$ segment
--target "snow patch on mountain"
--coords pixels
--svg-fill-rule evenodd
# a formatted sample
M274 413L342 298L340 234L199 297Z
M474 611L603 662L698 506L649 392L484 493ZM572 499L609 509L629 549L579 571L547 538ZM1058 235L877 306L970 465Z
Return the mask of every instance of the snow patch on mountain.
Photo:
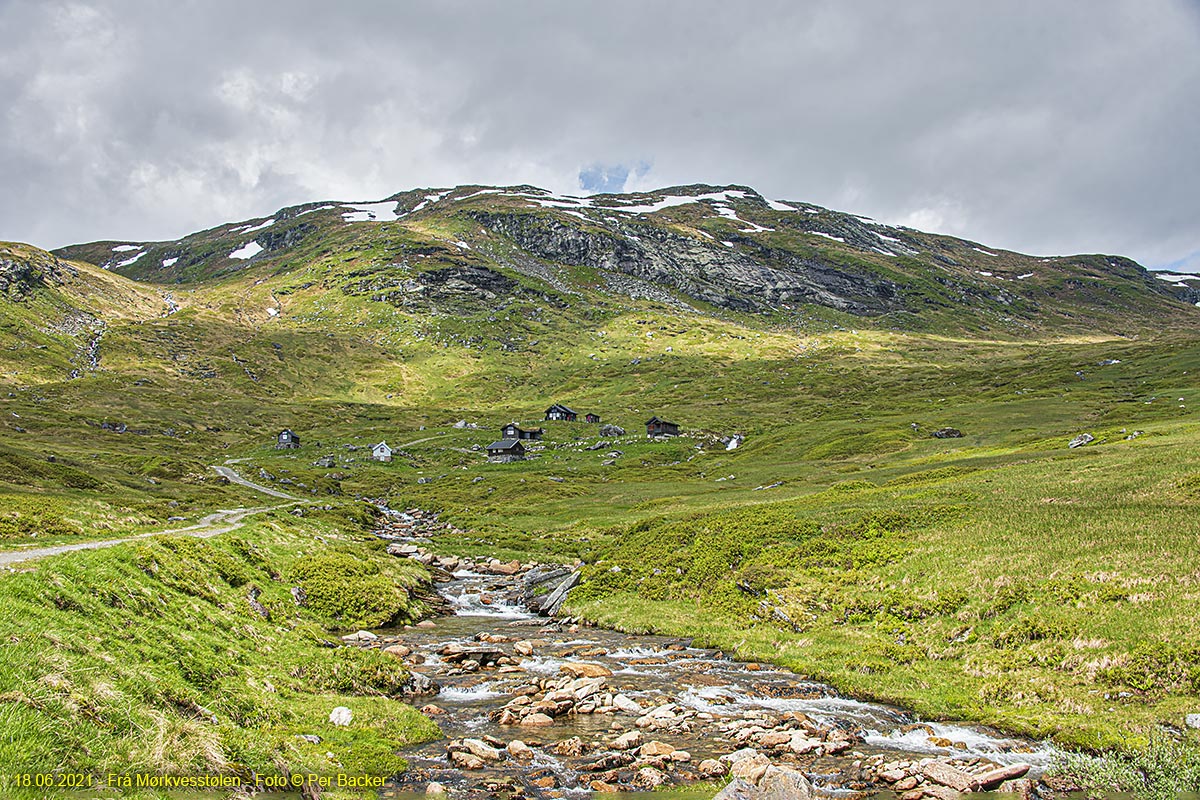
M384 201L374 203L354 204L344 203L340 206L349 210L342 213L344 222L385 222L398 220L404 215L397 212L398 203L394 201Z
M242 247L230 253L229 257L233 259L247 260L253 257L263 251L263 247L254 241L250 241Z
M257 225L246 225L232 230L231 233L237 234L241 234L258 231L266 228L274 224L276 220L273 217Z
M448 190L443 192L426 195L419 204L412 209L409 213L415 213L443 199L452 192Z

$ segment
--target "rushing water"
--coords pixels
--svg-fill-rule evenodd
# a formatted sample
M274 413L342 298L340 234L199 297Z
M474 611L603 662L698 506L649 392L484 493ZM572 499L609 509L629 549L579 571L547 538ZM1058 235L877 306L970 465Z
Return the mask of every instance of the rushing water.
M440 694L428 700L445 712L434 717L448 739L494 737L504 743L518 738L536 747L533 762L522 765L507 759L480 770L459 770L449 761L444 740L409 751L410 771L384 795L391 797L422 796L427 783L434 780L453 790L470 791L506 779L523 788L526 796L589 796L590 774L575 772L574 759L553 754L553 744L576 737L600 745L620 728L631 730L634 716L582 714L558 717L552 726L531 729L497 724L493 717L513 696L512 691L539 677L557 677L564 665L574 661L602 665L613 672L606 685L648 706L671 702L711 716L711 723L693 732L647 734L647 739L656 739L688 751L695 761L717 757L742 747L721 736L720 723L739 718L777 716L782 712L801 712L824 727L839 727L861 739L854 749L838 756L820 756L805 768L818 785L873 754L886 754L889 759L937 755L961 757L980 756L998 764L1031 763L1037 771L1050 763L1052 748L969 725L921 722L902 710L841 696L828 686L803 679L783 669L732 660L718 651L693 647L685 640L573 626L533 616L515 602L520 579L461 571L440 589L456 613L436 619L434 628L379 632L388 640L396 639L416 651L417 669L440 683ZM449 645L479 648L482 639L498 636L510 641L489 645L519 659L518 665L466 673L437 654ZM539 642L533 653L522 658L512 650L516 641ZM545 776L552 776L555 790L542 790L530 782ZM698 795L679 786L688 798Z

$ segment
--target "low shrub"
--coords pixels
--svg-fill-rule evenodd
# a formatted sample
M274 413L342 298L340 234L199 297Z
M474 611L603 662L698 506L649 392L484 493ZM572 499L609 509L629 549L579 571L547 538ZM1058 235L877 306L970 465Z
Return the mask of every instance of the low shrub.
M307 606L337 628L380 628L406 620L409 612L409 595L403 586L392 576L384 573L378 565L364 561L349 552L332 551L305 557L294 563L288 573L289 580L299 585L307 596Z

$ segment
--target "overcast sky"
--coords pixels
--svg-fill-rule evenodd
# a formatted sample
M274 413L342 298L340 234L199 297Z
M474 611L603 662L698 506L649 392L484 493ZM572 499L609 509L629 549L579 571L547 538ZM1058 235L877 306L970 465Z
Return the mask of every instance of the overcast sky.
M1149 266L1200 266L1200 4L1193 0L1012 0L996 3L847 0L766 2L613 0L467 2L125 1L1 0L0 237L50 247L96 239L167 240L226 221L268 215L280 206L318 199L372 200L413 187L529 183L562 192L645 189L686 183L749 184L769 197L801 200L1031 253L1107 252L1129 255Z

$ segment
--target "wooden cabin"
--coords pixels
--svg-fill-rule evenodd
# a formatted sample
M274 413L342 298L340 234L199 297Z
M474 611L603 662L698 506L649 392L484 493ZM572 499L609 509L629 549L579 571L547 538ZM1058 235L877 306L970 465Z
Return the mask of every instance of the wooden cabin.
M585 416L585 422L591 424L598 424L602 421L600 415L593 413L586 413Z
M384 441L371 446L371 456L374 460L382 462L391 462L393 457L393 451Z
M275 449L295 449L300 447L300 438L294 432L289 429L285 429L278 434Z
M556 403L549 408L545 413L545 420L550 421L568 421L573 422L577 420L578 414L571 409L561 404Z
M495 463L505 463L523 460L525 456L525 449L518 439L506 438L488 445L486 449L488 454L488 461Z
M675 423L664 420L654 416L646 422L647 436L651 437L660 436L679 436L679 426Z
M512 422L500 428L503 439L511 439L541 441L545 432L542 428L530 429L522 429L516 422Z

